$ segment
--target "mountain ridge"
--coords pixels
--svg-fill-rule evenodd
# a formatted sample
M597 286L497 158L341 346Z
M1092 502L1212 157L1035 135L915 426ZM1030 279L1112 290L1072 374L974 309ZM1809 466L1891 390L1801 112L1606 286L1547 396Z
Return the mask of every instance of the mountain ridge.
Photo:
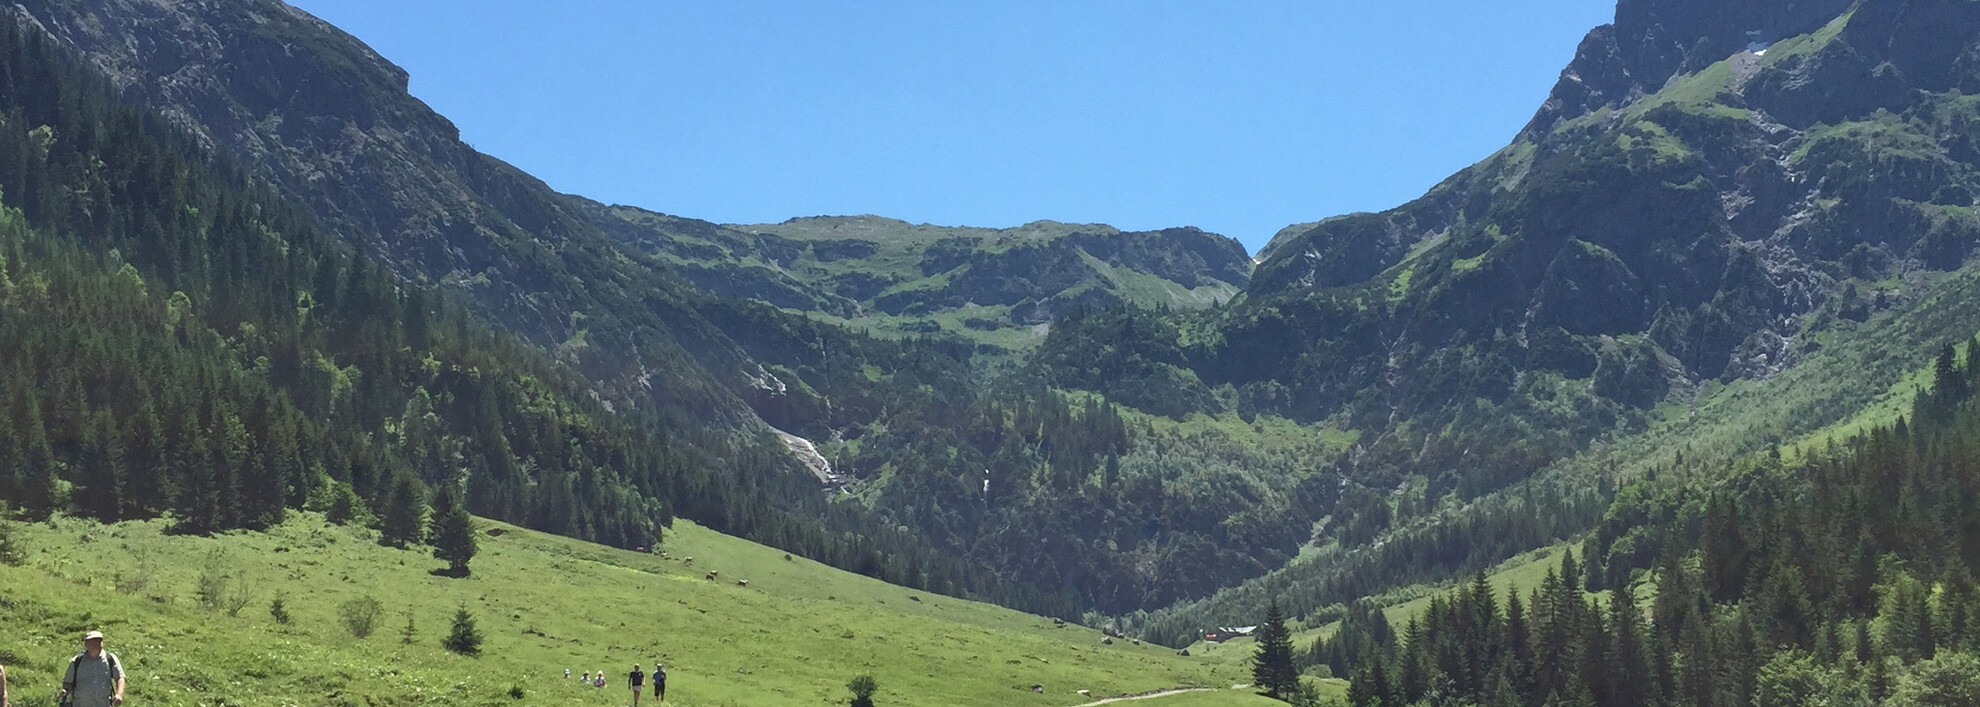
M605 233L666 262L696 286L724 296L760 300L782 308L821 314L836 322L896 336L938 335L972 341L990 351L1026 350L1042 338L1037 330L1069 310L1126 304L1191 309L1217 305L1235 295L1250 280L1251 260L1237 240L1187 227L1128 233L1104 224L1070 224L1043 220L1009 228L936 226L871 215L797 217L777 224L723 225L620 205L591 204L587 210Z

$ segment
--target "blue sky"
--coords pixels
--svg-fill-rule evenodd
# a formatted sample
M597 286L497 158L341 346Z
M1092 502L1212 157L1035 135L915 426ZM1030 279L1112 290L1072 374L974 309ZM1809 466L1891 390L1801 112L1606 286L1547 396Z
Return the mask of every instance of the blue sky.
M1104 223L1135 230L1191 225L1238 238L1254 251L1286 224L1398 205L1505 144L1540 105L1585 32L1613 16L1606 0L1174 2L786 2L289 0L346 30L410 72L413 93L456 122L468 143L540 177L560 191L723 223L774 222L798 216L870 213L944 225L1011 226L1038 219Z

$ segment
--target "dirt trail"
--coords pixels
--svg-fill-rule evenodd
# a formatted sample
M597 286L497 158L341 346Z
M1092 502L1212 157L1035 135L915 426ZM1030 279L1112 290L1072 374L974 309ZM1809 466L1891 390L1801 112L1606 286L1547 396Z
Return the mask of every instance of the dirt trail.
M1150 699L1191 692L1206 691L1211 691L1215 688L1180 688L1136 695L1108 698L1082 704L1074 707L1093 707L1126 701Z

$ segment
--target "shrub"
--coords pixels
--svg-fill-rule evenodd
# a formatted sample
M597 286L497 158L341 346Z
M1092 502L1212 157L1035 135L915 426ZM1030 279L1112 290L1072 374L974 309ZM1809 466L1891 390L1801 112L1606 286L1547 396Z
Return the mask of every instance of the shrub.
M872 676L863 674L855 677L847 683L847 688L851 693L853 697L850 703L851 707L873 707L872 695L877 691L877 682Z
M25 561L25 550L21 543L17 529L12 519L10 511L4 502L0 502L0 564L11 566L21 566Z
M290 623L292 618L286 609L284 596L279 593L271 600L270 609L270 616L276 623L285 625Z
M372 634L376 619L382 611L382 605L377 599L370 597L363 597L343 602L339 607L341 622L353 636L362 639Z
M208 554L195 586L195 599L201 607L210 610L219 610L227 601L228 579L226 575L223 556L217 548Z

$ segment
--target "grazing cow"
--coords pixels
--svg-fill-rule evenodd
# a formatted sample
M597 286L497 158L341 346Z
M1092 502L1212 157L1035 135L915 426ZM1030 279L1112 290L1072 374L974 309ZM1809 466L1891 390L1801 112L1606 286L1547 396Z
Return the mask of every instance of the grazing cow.
M717 579L719 572L710 570L705 576L706 579L712 581Z
M746 579L742 579L737 581L737 587L747 587L750 581Z

